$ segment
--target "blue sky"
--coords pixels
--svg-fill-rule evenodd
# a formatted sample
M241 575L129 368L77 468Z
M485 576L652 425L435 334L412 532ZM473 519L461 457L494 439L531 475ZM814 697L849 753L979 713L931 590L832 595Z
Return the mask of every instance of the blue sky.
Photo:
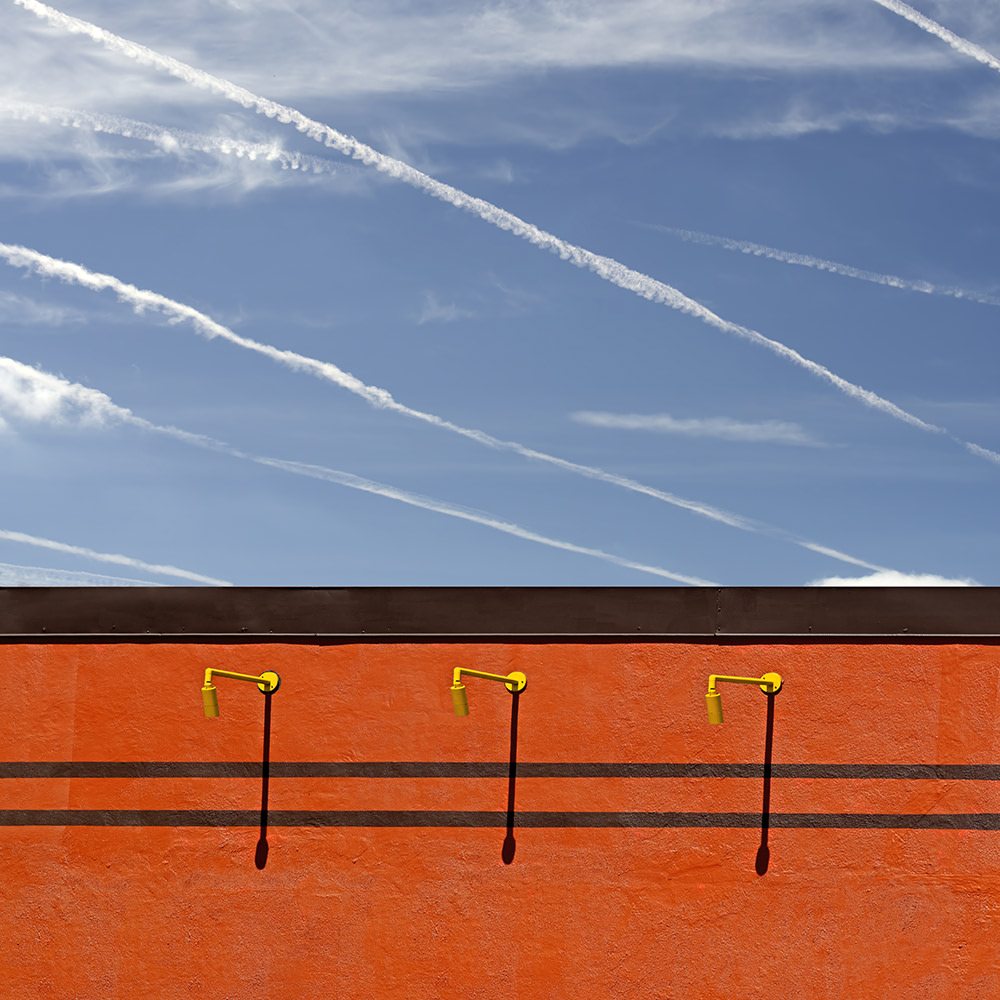
M302 0L179 0L164 7L70 0L57 9L3 0L0 9L0 443L5 474L0 532L0 584L473 585L803 585L820 581L1000 583L995 498L1000 471L1000 396L996 378L1000 210L1000 31L1000 11L988 0L923 0L919 12L954 35L942 38L892 0L802 4L791 0L543 0L478 3ZM491 205L536 228L510 232ZM434 197L427 176L459 193Z

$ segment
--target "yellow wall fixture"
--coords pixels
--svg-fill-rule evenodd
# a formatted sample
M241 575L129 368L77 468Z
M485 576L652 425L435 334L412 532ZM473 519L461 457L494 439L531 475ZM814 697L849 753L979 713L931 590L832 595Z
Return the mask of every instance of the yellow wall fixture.
M453 675L453 683L450 689L456 716L469 716L469 709L466 686L460 682L463 675L502 682L512 694L518 694L526 688L526 674L519 672L513 672L506 676L455 667Z
M219 717L219 710L217 689L212 682L212 677L224 677L256 683L261 693L272 694L278 690L281 682L280 677L276 672L267 671L258 676L209 668L205 672L204 684L202 690L205 718Z
M727 682L758 685L765 693L770 695L778 692L783 684L780 674L773 673L765 673L761 678L753 678L710 674L706 702L709 722L713 724L720 724L724 721L721 703L721 695L716 688L717 683Z

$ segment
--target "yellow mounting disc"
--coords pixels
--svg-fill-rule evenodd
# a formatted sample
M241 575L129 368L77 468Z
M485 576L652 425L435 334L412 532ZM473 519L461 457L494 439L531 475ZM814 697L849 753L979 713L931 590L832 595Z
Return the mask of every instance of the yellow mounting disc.
M273 693L278 690L281 682L280 676L275 672L271 671L267 671L258 676L267 680L271 684L269 689L263 684L258 684L258 689L264 694Z
M508 675L505 680L505 685L510 693L520 693L525 689L527 680L525 674L516 670Z
M776 693L781 689L782 683L781 675L773 672L762 674L762 679L772 682L772 686L770 692L766 683L760 686L762 691L766 693Z

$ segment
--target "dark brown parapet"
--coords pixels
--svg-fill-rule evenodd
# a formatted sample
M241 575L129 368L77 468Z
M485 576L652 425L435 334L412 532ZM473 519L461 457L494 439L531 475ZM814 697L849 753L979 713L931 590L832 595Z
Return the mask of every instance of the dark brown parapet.
M1000 588L599 588L450 588L446 587L260 588L0 588L0 637L10 640L193 641L295 641L390 640L437 641L518 637L523 640L551 641L632 637L663 641L713 637L721 641L753 638L810 640L837 639L991 638L1000 634Z

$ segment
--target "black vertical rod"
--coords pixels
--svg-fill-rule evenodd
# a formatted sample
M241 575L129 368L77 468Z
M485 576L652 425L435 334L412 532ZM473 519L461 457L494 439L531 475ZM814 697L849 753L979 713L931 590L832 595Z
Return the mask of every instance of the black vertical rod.
M775 693L767 693L767 716L764 759L763 796L761 818L761 841L756 858L755 868L758 875L764 875L767 871L769 860L768 834L769 824L774 716L774 707Z
M257 868L262 870L266 864L269 849L267 839L268 812L269 768L270 734L271 722L271 703L273 692L269 691L264 693L265 700L263 734L262 765L261 803L260 816L260 834L255 853L255 863Z
M510 864L513 860L516 848L516 842L514 836L515 800L517 745L517 728L520 692L512 692L512 699L510 733L510 750L508 780L507 819L507 828L502 850L502 859L505 864Z

